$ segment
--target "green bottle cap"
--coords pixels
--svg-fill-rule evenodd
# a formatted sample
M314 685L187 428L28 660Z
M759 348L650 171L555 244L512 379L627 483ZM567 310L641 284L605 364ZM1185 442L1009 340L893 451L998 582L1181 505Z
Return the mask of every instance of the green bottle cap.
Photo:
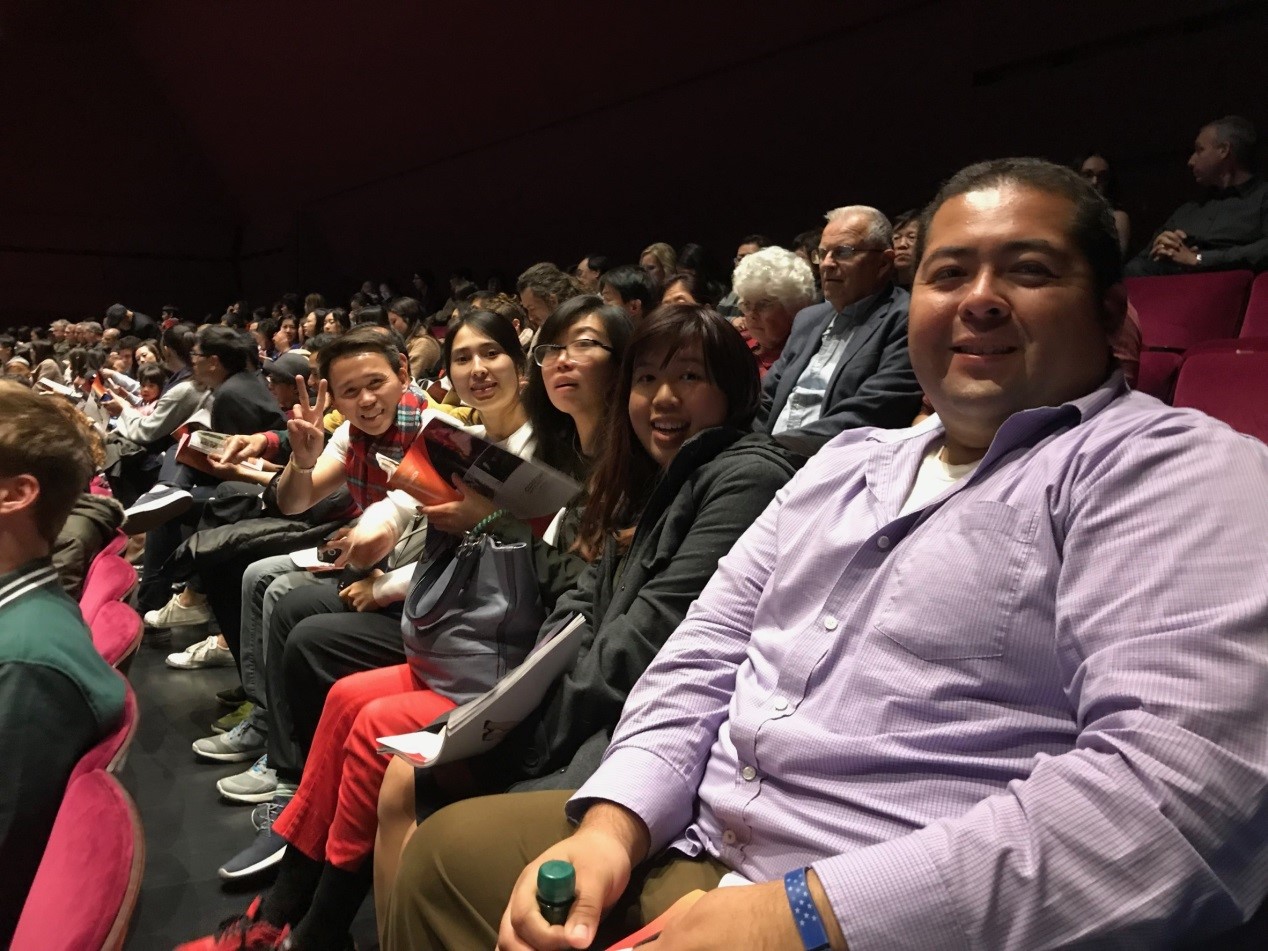
M544 863L539 869L537 880L537 892L539 900L551 904L560 904L571 902L575 896L575 871L570 862L553 860Z

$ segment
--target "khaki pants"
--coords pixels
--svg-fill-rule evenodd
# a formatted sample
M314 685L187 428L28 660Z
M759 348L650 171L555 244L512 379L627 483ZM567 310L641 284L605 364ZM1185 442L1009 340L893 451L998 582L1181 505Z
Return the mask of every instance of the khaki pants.
M505 794L463 801L439 811L421 825L406 848L382 929L384 951L488 951L495 946L499 924L512 889L523 868L547 848L571 834L572 828L563 814L570 792L547 791ZM671 851L637 868L628 890L606 916L594 946L601 949L641 927L668 909L679 897L695 889L709 890L715 887L728 868L707 855L694 860Z

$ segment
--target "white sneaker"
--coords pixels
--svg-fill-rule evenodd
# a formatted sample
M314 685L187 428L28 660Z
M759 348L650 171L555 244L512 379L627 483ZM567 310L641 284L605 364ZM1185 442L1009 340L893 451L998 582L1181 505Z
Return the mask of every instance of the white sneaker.
M182 652L170 654L166 659L166 664L170 667L181 669L196 669L214 667L234 666L235 662L231 652L226 648L218 647L218 637L213 635L202 641L197 642Z
M210 621L211 613L206 603L185 606L180 603L180 594L174 594L167 604L158 610L149 611L144 614L144 623L151 628L163 629L186 626L195 626Z

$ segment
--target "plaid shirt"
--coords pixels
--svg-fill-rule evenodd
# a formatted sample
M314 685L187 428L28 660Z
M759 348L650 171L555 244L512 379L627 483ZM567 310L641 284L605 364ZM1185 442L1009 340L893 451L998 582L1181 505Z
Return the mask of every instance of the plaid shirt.
M387 476L374 460L375 455L380 453L394 460L400 460L421 428L423 413L429 403L424 392L413 385L403 393L396 410L396 420L386 432L379 436L371 436L352 426L345 461L345 473L350 494L362 511L372 504L385 498L387 493Z

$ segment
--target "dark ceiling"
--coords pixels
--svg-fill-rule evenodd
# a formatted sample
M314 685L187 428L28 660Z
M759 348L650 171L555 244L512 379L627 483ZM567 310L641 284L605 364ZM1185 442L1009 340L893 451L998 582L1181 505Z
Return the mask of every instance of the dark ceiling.
M569 265L591 249L630 260L652 240L702 241L726 257L740 234L759 229L784 242L838 204L866 201L893 212L926 200L939 180L967 161L1007 153L1041 154L1066 161L1091 144L1112 154L1141 240L1191 188L1183 163L1196 126L1211 116L1240 111L1266 127L1268 5L1259 0L1068 0L1044 5L993 0L818 0L802 3L662 3L439 4L390 0L375 3L118 0L23 0L0 5L0 71L6 92L0 217L0 321L94 316L117 298L144 311L171 301L198 315L241 295L261 303L283 291L319 289L343 298L365 277L405 280L419 264L444 273L457 263L510 276L539 258Z

